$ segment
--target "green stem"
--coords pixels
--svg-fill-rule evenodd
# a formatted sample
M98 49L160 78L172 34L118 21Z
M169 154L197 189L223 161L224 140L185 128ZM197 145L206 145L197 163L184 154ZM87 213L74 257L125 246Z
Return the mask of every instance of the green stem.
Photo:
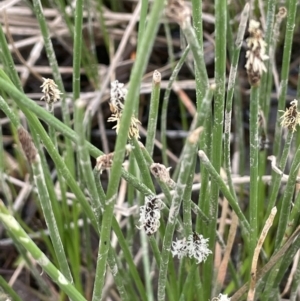
M297 10L297 6L298 0L289 0L288 9L286 29L282 63L281 76L280 91L278 103L278 110L284 110L286 105L286 96L287 88L289 73L290 62L293 39L294 29L296 25L295 20ZM273 150L273 154L278 157L280 151L281 137L282 137L281 132L282 129L280 124L280 120L281 119L277 118Z
M185 151L181 165L177 184L175 189L175 193L173 197L169 213L168 222L166 227L162 250L161 261L159 272L158 287L158 301L165 301L165 291L167 280L167 274L172 240L179 211L182 199L186 186L193 162L191 159L195 154L198 143L199 137L199 129L196 129L195 132L191 133L190 137L187 139Z
M220 171L222 155L222 140L224 121L225 88L226 76L226 46L227 24L227 1L223 0L215 0L215 17L216 21L215 28L215 78L216 88L214 102L214 118L212 134L212 163L216 171ZM209 239L209 248L214 254L216 237L215 230L217 226L218 202L219 198L219 188L217 182L212 182L211 186L210 209L210 228L208 237ZM204 300L208 300L210 297L213 275L213 267L214 255L208 257L207 261L203 268L203 273L205 276L203 284L205 288L204 295Z
M107 190L106 206L103 215L103 219L100 238L101 236L99 251L102 256L98 259L97 266L101 275L99 282L99 287L103 287L105 277L106 263L109 246L112 219L114 206L117 195L117 191L119 184L122 171L121 167L122 165L125 151L125 147L127 140L127 135L136 101L138 99L139 85L146 67L158 28L159 24L158 20L159 20L163 10L164 5L164 1L155 1L152 7L152 10L149 17L148 25L146 29L140 45L141 49L143 49L143 55L140 55L136 60L131 75L129 89L126 99L131 101L125 101L125 106L122 115L120 126L123 132L121 135L118 135L115 148L115 153L111 171L111 175ZM99 294L99 299L102 297Z
M167 112L169 100L170 95L172 86L178 75L178 74L182 67L184 63L191 47L187 46L182 55L180 59L175 67L169 80L167 88L165 92L163 101L162 105L161 118L161 142L163 146L162 151L162 160L164 165L168 167L168 161L166 152L167 148L166 134L167 126Z
M76 2L75 17L75 22L74 41L74 45L73 50L74 48L73 57L73 101L76 101L80 96L80 70L81 64L82 42L82 25L83 19L82 21L83 15L83 0L77 0Z
M149 116L148 120L147 133L146 145L145 145L148 152L151 156L153 155L154 143L156 133L157 123L158 114L159 100L160 94L161 74L156 69L153 73L152 90L150 104Z
M41 267L50 277L72 300L77 301L86 301L86 300L65 277L49 260L46 256L36 245L21 227L14 217L10 215L2 202L0 202L0 220L7 229L14 234L14 236L18 238L19 243L28 251Z
M211 176L215 181L219 188L222 192L224 196L228 201L233 210L237 215L240 221L242 230L245 235L249 235L250 233L250 226L245 216L241 210L237 201L231 194L227 187L227 186L223 181L221 177L211 163L204 152L200 150L199 152L199 156L206 169L207 169Z
M250 226L251 230L250 235L250 258L252 258L257 243L258 229L258 206L258 169L258 115L259 87L251 87L250 104L250 190L249 213Z
M233 186L232 179L231 165L230 152L230 136L231 128L232 106L233 96L234 94L236 82L237 69L240 53L248 19L249 15L249 4L247 3L244 8L241 14L241 19L233 52L231 65L228 82L228 88L226 100L225 124L224 139L224 163L229 187L232 195L235 195L235 190Z
M44 41L45 49L49 63L51 67L54 79L59 89L62 93L61 104L62 109L63 121L67 126L71 125L70 119L70 115L68 107L66 100L65 91L61 75L59 71L58 63L55 54L47 24L45 17L40 0L33 0L35 14L39 23L40 28ZM73 148L70 140L66 138L66 147L67 151L66 164L70 171L73 176L75 174L74 157Z

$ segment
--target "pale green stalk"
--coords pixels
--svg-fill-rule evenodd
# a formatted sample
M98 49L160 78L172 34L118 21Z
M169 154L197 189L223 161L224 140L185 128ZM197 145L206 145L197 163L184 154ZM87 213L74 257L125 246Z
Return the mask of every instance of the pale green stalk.
M191 196L192 188L194 180L195 169L196 163L196 156L192 157L194 158L191 158L192 163L190 173L187 180L186 185L185 191L184 191L182 204L183 206L183 218L184 236L187 237L192 234L193 230L192 221Z
M73 52L73 85L72 83L73 89L73 101L76 101L80 96L80 70L81 64L82 42L82 25L83 19L82 21L83 15L83 0L77 0L76 2L75 17L75 24Z
M60 288L74 301L87 301L74 287L65 277L49 260L46 256L36 245L21 227L14 217L10 215L2 202L0 202L0 220L7 229L17 237L19 242L31 255L37 262L41 267Z
M261 90L259 103L264 113L265 118L267 123L269 119L269 113L271 105L271 92L273 81L272 70L273 56L269 60L265 61L266 69L267 67L267 72L262 74L262 77L260 82ZM274 26L274 21L276 5L278 1L276 0L268 0L267 3L266 25L266 29L264 39L266 43L266 54L269 55L271 49L275 52L275 44L272 43L273 39L274 31L273 24Z
M56 219L54 214L45 179L40 157L37 152L35 157L31 163L35 184L36 185L40 202L44 215L47 226L51 239L55 253L61 269L64 273L65 277L72 283L72 277L66 257L64 249L58 229ZM22 128L17 118L2 97L0 97L0 106L3 111L11 121L18 130L23 131L27 131Z
M275 300L276 297L278 293L278 290L277 290L280 285L280 283L286 274L287 271L289 267L294 259L296 254L299 250L300 246L300 239L298 238L291 247L286 253L283 258L279 262L280 264L280 268L274 273L276 276L275 280L273 284L273 289L269 295L269 299ZM276 265L273 270L273 272L276 268Z
M202 163L208 171L217 184L224 195L224 196L228 201L233 210L237 215L239 218L243 232L246 236L250 234L250 226L245 216L241 210L237 201L231 194L223 180L212 164L209 160L204 152L200 150L199 152L199 156L201 160Z
M186 186L193 162L192 157L195 156L196 151L200 134L199 129L196 129L195 132L191 133L190 137L187 139L185 151L181 165L179 175L171 205L169 213L168 222L166 227L162 250L161 261L159 272L158 287L158 294L157 301L165 301L165 292L167 280L167 275L170 253L173 236L181 203L182 199Z
M295 184L299 169L300 165L300 148L298 148L294 157L285 191L281 204L281 208L280 212L278 225L276 234L275 245L275 250L278 250L282 244L284 237L285 232L288 226L288 221L290 213L290 209L292 205L293 197L295 186ZM266 282L265 290L263 294L263 300L267 300L272 292L274 292L274 282L277 276L277 269L274 269L270 274ZM277 266L278 268L280 263L278 263Z
M137 52L141 51L140 50L140 46L142 38L144 34L147 23L147 14L149 5L148 0L141 0L141 6L140 13L138 30L137 45Z
M159 100L160 94L161 74L156 69L153 73L152 90L150 104L148 123L147 129L147 133L146 142L145 146L148 152L151 156L153 155L154 143L156 133L157 123L158 114Z
M272 209L275 205L277 198L277 196L281 186L281 180L282 176L277 173L273 172L272 180L271 185L271 192L269 198L266 212L265 216L268 217ZM285 140L284 147L280 160L278 167L281 171L284 171L287 161L291 146L293 139L293 132L289 131Z
M175 67L169 80L168 83L167 89L165 91L164 97L162 105L161 116L161 142L163 146L162 151L162 160L164 165L168 167L168 161L166 152L167 148L166 136L167 126L167 112L169 101L170 94L171 92L172 86L178 75L178 74L182 67L184 63L189 52L190 48L188 45L182 54L180 59Z
M215 17L216 21L215 28L215 80L216 88L214 100L214 116L212 134L212 154L211 158L213 166L218 173L220 172L222 153L222 140L224 121L225 90L226 74L226 50L227 20L227 0L215 0ZM209 239L209 247L213 252L212 256L209 256L206 263L203 268L203 273L205 276L203 280L204 292L204 301L210 298L212 284L213 274L215 242L216 238L215 231L217 227L218 203L219 195L219 188L216 182L211 182L210 212L210 229L208 237Z
M86 147L85 132L85 128L83 125L84 111L85 105L84 101L78 99L75 104L75 130L78 134L78 147L79 163L83 177L85 186L86 186L89 192L91 203L92 208L96 218L98 229L100 232L101 224L101 220L102 210L104 206L101 204L93 171L92 171L89 153ZM110 248L108 256L108 264L112 272L117 288L122 300L129 300L123 284L122 278L119 272L119 269L114 257L114 252ZM93 296L96 295L99 290L97 279L98 279L98 274L96 269L96 274L93 293ZM98 256L102 256L99 253Z
M4 278L0 275L0 286L4 291L6 293L12 298L11 300L15 301L22 301L21 297L14 291L12 287L8 284ZM0 290L1 297L4 297L2 294L1 289ZM7 300L10 300L8 297ZM5 298L9 296L6 296L5 296Z
M22 86L16 70L14 62L9 49L8 46L3 30L1 24L0 26L0 41L1 49L0 53L2 54L1 58L2 58L4 65L9 73L10 78L14 84L19 90L19 91L23 91L23 87Z
M230 136L231 128L232 106L232 102L234 93L236 86L236 79L238 63L245 32L249 15L249 3L247 3L244 8L241 14L241 19L234 47L233 48L232 60L230 70L228 82L228 87L226 101L225 121L224 140L224 161L225 169L227 177L228 184L232 195L235 196L235 190L233 186L232 179L230 152Z
M77 144L77 148L79 160L79 164L84 180L84 184L87 188L89 192L91 205L93 211L95 216L98 228L100 231L100 220L102 213L101 214L102 205L101 205L93 173L91 165L90 158L88 151L86 147L85 132L85 127L83 124L84 113L85 103L83 100L78 99L75 103L75 109L74 128L78 136Z
M132 103L125 100L125 106L122 115L120 126L122 133L118 135L115 148L115 153L111 171L111 176L108 184L106 206L103 214L103 218L101 230L100 250L99 251L102 256L97 260L97 267L101 276L99 280L99 287L103 287L105 277L107 257L109 246L112 219L114 206L117 195L117 191L119 184L122 171L121 167L122 165L125 152L125 147L127 140L128 131L135 106L135 102L138 98L139 89L139 85L146 67L158 28L159 24L159 20L163 10L164 5L164 1L157 1L153 4L149 19L148 24L141 42L140 46L143 51L143 55L138 56L133 67L130 80L129 89L126 99L134 100ZM101 295L98 295L98 300L101 300Z
M280 90L278 104L278 110L284 110L286 105L286 96L288 81L289 73L289 69L293 39L295 24L295 19L297 10L297 6L298 0L289 0L288 5L287 12L288 10L284 45L283 52L281 75ZM280 151L281 139L282 135L281 134L282 129L280 124L280 120L281 119L277 118L273 150L273 154L278 157Z
M142 181L154 194L155 192L155 188L153 184L149 169L149 168L141 150L141 147L138 142L135 138L132 138L131 141L132 146L133 144L133 149L132 151L135 157L137 164L138 164L142 179Z
M143 284L140 278L137 270L128 247L127 242L119 225L118 222L114 216L113 215L112 226L112 227L118 239L118 243L119 243L124 255L125 260L129 267L130 272L139 291L142 299L146 299L146 295ZM97 187L98 194L100 198L101 203L103 207L105 206L105 202L106 196L102 187L101 183L99 179L100 176L99 171L95 170L93 171Z
M258 168L258 117L259 87L252 87L250 97L250 190L249 211L250 229L251 227L250 236L250 252L249 256L252 258L257 243L258 231L258 183L259 179Z
M70 115L68 107L66 100L65 91L62 79L53 47L49 31L47 25L40 0L33 0L34 10L36 16L39 24L40 28L44 41L45 49L49 63L51 67L55 83L56 83L59 89L62 93L61 102L62 114L64 123L68 126L70 126ZM70 171L73 176L75 173L73 148L70 139L65 139L67 155L66 160L66 164Z

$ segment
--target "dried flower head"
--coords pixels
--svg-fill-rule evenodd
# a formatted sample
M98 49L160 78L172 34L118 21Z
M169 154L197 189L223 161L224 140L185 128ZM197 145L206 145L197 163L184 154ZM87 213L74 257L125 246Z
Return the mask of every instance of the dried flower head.
M133 116L132 115L128 134L128 138L130 139L135 138L137 139L140 138L139 133L139 124L141 124L141 123L138 119ZM122 113L119 113L119 112L115 114L110 115L112 116L108 118L108 122L114 122L118 123L112 128L115 129L116 129L116 133L118 134L120 130L120 125Z
M123 111L124 107L124 103L127 92L127 89L123 88L125 84L121 83L120 84L117 80L111 83L111 97L109 105L110 105L110 110L112 113L111 117L108 118L108 122L114 122L118 123L112 128L116 130L117 135L118 134L120 130L120 124ZM128 134L129 139L136 138L136 139L140 138L139 133L139 124L141 124L139 120L133 116L132 115Z
M111 153L102 155L98 157L97 156L96 163L96 167L95 167L99 172L100 170L100 174L105 170L112 168L110 167L112 166L114 153L113 152Z
M248 32L249 30L250 36L247 40L247 45L249 49L246 54L247 62L245 66L247 71L250 84L255 86L259 84L262 74L267 71L267 70L263 62L269 58L265 53L266 49L266 43L263 39L263 35L261 30L259 29L260 23L254 20L250 20L249 27Z
M160 211L162 207L162 204L160 199L156 198L156 196L152 197L146 197L145 200L145 205L140 207L140 210L139 229L143 227L147 235L151 235L155 233L158 229L160 225Z
M154 163L150 166L150 170L154 177L159 179L162 182L166 184L170 187L172 188L175 186L175 182L171 179L169 172L171 168L171 167L166 168L163 164L155 163Z
M19 140L22 147L22 149L29 163L33 163L36 159L36 157L38 153L36 148L34 144L33 143L31 136L24 128L20 126L17 131Z
M212 253L212 251L208 249L207 243L208 239L203 238L203 236L198 234L195 231L192 236L191 234L187 239L180 240L176 240L178 241L172 243L172 249L173 247L172 253L173 257L177 255L179 259L180 258L187 256L191 258L195 258L198 264L206 261L208 255Z
M219 294L219 296L218 297L214 297L211 301L230 301L231 299L232 298L228 298L227 295Z
M287 127L290 131L294 132L296 131L296 127L299 123L300 125L300 113L297 109L298 100L294 100L290 103L291 105L285 112L281 110L278 111L285 113L279 118L282 119L281 124L283 127Z
M122 112L124 108L124 102L128 91L124 88L124 84L123 83L119 83L118 80L116 80L111 83L111 90L110 105L110 109L113 114L117 114Z
M191 12L189 8L185 3L183 0L170 0L166 8L165 12L166 16L173 20L175 20L181 27L185 27L189 24L191 24Z
M41 84L42 91L44 94L41 98L41 100L43 100L46 102L47 108L50 111L54 110L53 109L53 103L58 102L56 101L60 100L60 95L62 94L55 83L52 79L49 79L43 78L44 81L42 85Z

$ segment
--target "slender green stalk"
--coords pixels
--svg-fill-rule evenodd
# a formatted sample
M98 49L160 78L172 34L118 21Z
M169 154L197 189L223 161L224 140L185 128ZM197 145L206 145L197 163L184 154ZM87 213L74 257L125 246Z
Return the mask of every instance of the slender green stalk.
M200 0L192 0L192 9L193 25L195 29L195 33L197 38L198 43L202 51L203 51L203 40L202 15L202 1Z
M141 6L140 13L138 30L137 47L137 54L140 50L140 43L144 34L146 26L147 17L148 7L149 5L148 0L142 0L141 2Z
M147 133L146 145L145 145L148 152L151 156L153 155L154 143L156 133L157 123L158 114L159 100L160 94L161 74L156 69L153 73L152 90L150 104L149 116L148 120Z
M194 61L196 69L199 75L199 79L201 79L201 81L197 82L197 86L199 84L201 88L202 93L202 97L204 97L205 93L208 88L209 85L207 72L204 59L204 55L203 50L201 46L201 43L197 38L195 30L192 25L191 22L184 22L181 27L182 30L185 36L190 47L194 57ZM221 45L224 46L226 45Z
M283 243L289 238L294 230L295 230L296 226L298 223L300 215L300 193L298 193L295 201L294 201L292 209L289 216L289 220L285 232L283 240Z
M272 178L271 187L271 191L265 216L269 216L271 210L275 205L277 198L278 193L280 189L280 184L281 178L282 176L274 172ZM284 144L284 147L278 167L281 171L284 171L287 161L289 153L293 139L293 132L289 131Z
M84 111L85 105L84 101L78 99L75 103L75 111L74 128L78 136L78 148L79 162L82 174L84 179L84 183L88 189L91 200L91 206L96 218L97 225L100 231L100 221L102 205L101 205L96 185L91 165L90 158L88 151L86 147L85 132L85 128L83 125Z
M224 120L225 91L226 73L226 47L227 25L227 1L223 0L215 0L215 16L216 20L215 29L215 80L216 88L214 102L214 116L212 134L212 154L211 158L213 166L218 173L220 171L222 155L222 140ZM210 209L210 222L211 226L208 237L209 239L209 247L214 253L215 247L215 241L216 239L215 230L217 226L218 202L219 196L219 188L217 182L212 182L211 186ZM214 255L208 257L207 261L203 268L204 279L203 284L205 288L204 295L204 300L210 299L213 275L213 268Z
M141 148L137 140L135 139L131 139L131 142L133 146L133 153L135 157L140 170L141 174L143 180L141 181L153 192L155 192L155 190L150 173L149 168L141 150Z
M54 250L58 260L60 267L64 274L67 279L72 283L72 277L66 257L64 249L58 229L47 187L42 166L40 157L34 145L30 140L31 139L28 133L19 123L18 119L9 107L2 97L0 97L0 107L10 119L11 121L18 130L20 141L22 140L24 146L32 157L30 162L32 167L34 178L38 193L40 202L44 215L47 226L49 230L50 235ZM28 150L30 144L32 149Z
M290 213L290 209L292 204L294 190L295 188L295 184L299 169L300 165L300 148L298 148L295 154L289 175L288 181L286 185L286 187L282 201L281 205L281 209L279 217L279 221L275 242L275 249L278 249L280 246L284 237L284 234L287 227L288 218Z
M37 188L40 201L43 211L46 223L49 230L50 235L58 262L59 262L60 269L69 282L72 283L73 279L71 274L66 256L57 225L55 217L53 211L50 198L48 192L44 176L39 155L37 155L35 160L32 164L32 168L34 176L35 183Z
M278 250L282 244L284 237L285 232L288 226L288 221L293 198L294 189L295 187L295 183L298 173L300 165L300 149L299 147L294 157L294 158L285 191L281 204L281 208L279 218L278 226L276 234L275 245L275 250ZM272 292L274 291L275 283L277 275L277 269L274 269L272 273L269 275L263 295L263 300L267 300ZM280 263L276 266L279 267Z
M114 159L112 164L110 181L108 185L106 206L103 215L103 220L101 230L100 250L99 251L102 256L98 258L97 265L98 270L102 277L99 280L99 287L103 287L106 265L107 256L109 245L112 219L114 206L117 195L117 191L119 184L122 171L121 166L123 161L127 139L127 135L135 103L129 101L125 101L125 106L122 115L120 126L124 134L118 135L116 143ZM139 86L150 54L159 25L158 21L160 18L164 4L162 1L156 1L153 5L149 18L148 25L146 28L145 33L141 41L141 49L143 49L144 53L136 59L131 75L129 89L126 99L137 101L138 98ZM101 299L101 295L99 295L98 301Z
M280 90L278 104L278 110L284 110L286 105L286 98L285 100L286 95L288 82L291 53L295 24L295 20L298 0L289 0L288 9L286 29L282 63L281 76ZM273 155L278 156L280 151L281 137L281 129L280 122L279 118L277 118L273 148Z
M161 261L159 272L158 287L158 295L157 300L161 301L165 300L165 291L167 280L167 275L171 246L176 223L182 199L186 186L188 179L194 160L191 159L195 154L198 143L200 133L198 128L193 132L187 140L186 145L185 151L181 165L178 179L175 190L175 193L172 199L172 202L169 213L168 221L163 242Z
M10 215L2 202L0 202L0 220L6 228L11 232L17 237L19 242L32 256L38 263L42 268L50 277L72 300L77 301L87 301L74 287L65 277L49 260L46 256L36 245L21 227L14 217Z
M65 95L65 91L61 75L59 69L51 39L47 24L40 0L34 0L33 2L35 14L39 23L40 28L44 41L45 48L48 60L51 67L54 79L59 89L62 93L61 103L63 119L64 123L68 126L70 126L70 115ZM75 173L73 148L70 140L67 138L65 142L66 144L67 155L66 160L66 164L70 171L73 176Z
M77 0L76 2L75 17L75 22L74 41L74 45L73 50L74 48L73 57L73 101L76 101L80 96L80 70L81 64L82 42L82 25L83 19L82 21L83 15L83 0Z
M206 226L209 224L209 218L206 216L209 216L209 203L206 199L210 199L210 176L207 170L202 163L200 165L201 177L201 186L198 201L198 207L202 209L203 213L206 217L204 220L201 215L197 215L196 226L196 233L202 233L206 238L208 235L208 230ZM211 154L211 146L212 134L211 136L212 128L212 113L211 106L209 106L205 116L204 127L204 132L200 138L200 147L206 154ZM203 291L200 292L203 293ZM203 296L200 297L203 298Z
M251 227L250 238L250 258L252 258L257 243L258 231L258 179L258 119L258 115L259 87L251 87L250 104L250 190L249 211L250 229Z
M13 301L22 301L21 297L15 292L12 288L0 274L0 286L4 291L5 292L11 297ZM1 289L0 292L1 294ZM7 295L6 297L8 297ZM8 298L7 300L9 300Z
M15 66L12 56L8 47L8 46L3 30L1 25L0 27L0 42L3 62L5 66L6 66L9 73L11 79L14 84L19 90L19 91L23 91L23 87L22 86L17 72Z
M241 14L241 19L233 52L231 65L228 83L228 88L226 100L225 122L224 141L224 161L225 169L227 177L228 184L232 195L235 195L235 190L233 186L231 172L230 146L231 119L232 113L232 102L235 89L238 62L246 28L249 15L249 3L247 3L244 8Z
M283 278L286 274L286 272L288 269L300 247L300 240L299 238L295 240L295 241L291 248L287 251L284 257L279 261L280 265L279 269L274 273L275 268L276 270L277 265L274 267L273 272L276 276L275 280L273 284L273 288L270 293L269 298L275 299L278 292L278 288Z
M128 247L128 243L124 237L123 233L115 217L113 215L112 226L112 227L118 239L118 243L119 243L124 255L125 260L129 267L130 271L138 290L140 293L142 299L146 299L146 295L144 287L142 282L140 278L136 267ZM95 170L93 171L96 182L98 194L103 207L105 206L106 195L105 194L100 181L99 180L99 171Z
M200 150L199 152L199 156L206 169L208 170L212 178L215 180L225 197L228 201L233 210L237 215L240 221L241 225L241 227L245 235L249 235L250 233L250 226L246 218L240 208L238 204L236 199L232 196L226 185L223 181L221 177L212 165L211 163L204 152Z
M184 63L191 47L187 46L182 55L180 59L175 67L169 80L167 88L165 92L163 101L162 105L161 118L161 142L163 146L162 151L162 160L164 165L168 167L168 161L166 152L167 148L166 136L167 124L167 112L169 100L170 95L172 86L178 75L178 74L182 67Z
M196 160L196 156L190 159L193 161L191 166L191 170L186 183L186 187L183 196L183 221L184 233L184 237L190 237L188 236L192 234L193 229L192 228L192 217L191 202L192 204L191 198L192 186L193 186L195 170Z
M183 301L187 299L186 298L185 296L187 296L189 292L193 291L195 288L195 284L194 286L195 281L195 277L196 277L195 273L197 272L197 268L198 266L194 261L193 264L190 268L189 272L183 287L181 293L179 301Z
M267 70L267 72L262 74L260 85L261 87L260 99L259 103L264 113L264 116L268 122L271 97L270 96L273 82L272 69L273 58L272 57L265 62ZM265 39L266 45L266 54L270 54L270 50L273 46L273 54L275 50L275 44L272 45L274 30L273 26L274 24L274 19L277 0L268 0L267 8L266 23Z
M299 286L300 280L300 265L298 264L296 271L294 275L292 285L290 289L290 301L296 301L296 300L298 293Z

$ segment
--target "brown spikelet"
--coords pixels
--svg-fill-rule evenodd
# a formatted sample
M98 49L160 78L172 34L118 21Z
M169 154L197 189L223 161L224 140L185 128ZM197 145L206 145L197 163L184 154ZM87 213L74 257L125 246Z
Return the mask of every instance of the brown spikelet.
M112 151L112 153L106 154L104 154L100 156L96 159L96 169L102 173L103 171L111 168L113 162L113 158L114 154Z
M18 130L18 134L19 140L21 144L23 151L29 163L33 163L35 161L37 153L37 150L35 146L32 141L32 139L30 135L23 127L19 127Z
M167 168L162 164L157 163L153 163L150 167L150 170L154 177L157 178L164 183L166 183L168 186L173 188L175 184L175 183L171 178L169 172L171 167Z

